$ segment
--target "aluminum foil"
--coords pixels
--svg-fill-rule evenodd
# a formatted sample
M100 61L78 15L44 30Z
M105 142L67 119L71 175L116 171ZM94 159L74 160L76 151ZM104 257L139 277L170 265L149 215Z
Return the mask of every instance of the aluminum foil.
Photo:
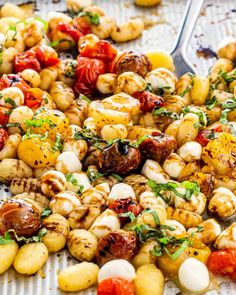
M145 30L142 37L134 41L125 43L116 46L121 49L136 50L142 52L149 50L158 48L170 51L174 43L175 39L183 14L186 4L186 0L163 0L160 6L152 8L140 8L133 5L133 0L96 0L96 4L104 9L107 14L116 18L118 23L127 20L132 17L142 17L149 26L149 29ZM210 49L214 52L217 46L224 36L229 35L236 36L236 0L207 0L200 16L188 49L188 57L200 73L206 74L210 66L215 62L216 58L211 58L207 59L197 56L202 52L202 47ZM57 276L59 272L67 267L76 263L66 250L60 252L50 256L42 271L33 276L27 277L19 275L12 268L0 277L0 295L64 295L70 293L61 292L57 286ZM45 18L49 11L58 11L65 12L66 8L65 1L55 0L40 0L36 2L36 14ZM207 295L236 295L236 284L230 282L221 284L221 291L212 291L207 293ZM180 292L172 282L166 282L164 295L176 295ZM96 289L92 288L82 292L72 293L78 295L96 295ZM5 186L0 186L0 196L5 197L9 195L8 190ZM24 0L11 0L12 3L19 4ZM0 6L8 1L0 0Z

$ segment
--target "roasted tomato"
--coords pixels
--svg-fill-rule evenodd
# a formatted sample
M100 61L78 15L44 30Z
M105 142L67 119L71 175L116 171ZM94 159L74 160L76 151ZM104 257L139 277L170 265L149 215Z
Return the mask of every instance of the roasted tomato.
M109 261L116 259L123 259L128 260L130 261L137 252L138 250L137 243L137 239L134 233L130 231L120 230L116 230L107 234L102 238L99 241L97 248L96 257L98 265L102 266L104 264Z
M210 173L207 173L197 172L187 178L186 180L190 180L189 181L198 183L198 184L200 187L201 192L207 196L208 197L210 197L211 196L214 189L215 179L214 175Z
M16 73L21 72L26 69L30 69L40 72L41 68L41 66L38 60L37 60L35 52L31 50L29 50L27 51L22 53L18 53L15 57L14 62L14 72Z
M219 274L224 276L228 276L232 279L236 281L236 249L226 249L224 250L220 250L212 252L209 257L207 263L207 265L210 271L215 274Z
M72 25L79 31L84 35L90 34L91 32L91 26L89 22L87 21L82 17L77 17L72 20Z
M142 141L142 142L139 146L141 152L144 157L153 159L154 160L158 162L160 162L164 161L167 156L177 148L177 144L176 139L172 136L167 135L163 133L157 132L153 132L152 135Z
M147 56L143 54L137 53L131 51L122 55L118 60L116 64L116 71L118 75L122 74L122 73L131 71L136 73L143 77L145 77L146 74L151 71L152 67L150 62Z
M118 142L113 144L105 149L101 154L99 160L99 165L102 170L108 172L114 172L123 175L127 174L136 170L138 167L140 163L141 159L141 155L139 149L131 146L128 143L120 141Z
M9 110L11 109L6 107L0 106L0 125L4 125L8 123L9 117Z
M82 49L80 52L80 56L99 59L103 60L105 62L109 62L113 61L117 54L117 51L108 41L102 40L99 41L94 44L95 45L88 44L82 48Z
M123 278L119 278L113 277L115 278L109 278L102 281L98 286L97 291L97 295L133 295L135 294L134 285L132 281Z
M0 79L0 90L10 87L18 87L24 93L29 89L30 89L29 85L19 76L15 74L7 74L9 75L4 74Z
M57 53L52 47L45 45L40 45L30 49L33 50L35 53L35 55L37 59L42 67L42 68L47 67L53 66L59 63L60 60Z
M81 32L71 24L67 23L59 22L56 28L56 30L60 31L72 37L76 44L77 42L78 44L79 39L83 36L83 33Z
M100 60L96 59L92 59L85 57L81 57L79 56L77 60L78 61L78 65L76 71L76 82L74 88L74 89L77 93L81 93L87 95L92 93L96 88L96 83L98 76L105 73L106 71L106 67L104 62Z
M36 108L40 107L42 102L42 98L41 93L38 93L34 90L36 89L30 89L25 92L25 105L29 107L30 108Z
M216 128L200 131L201 132L197 135L196 140L198 142L204 147L207 145L210 140L217 138L217 135L218 133L223 131L221 126L217 126Z
M148 112L152 112L155 107L163 107L164 105L164 100L161 96L155 95L155 94L148 91L142 91L140 92L135 92L132 96L139 100L140 102L140 108L144 113Z
M127 213L125 212L130 212L134 213L135 216L137 216L141 213L142 209L142 207L134 200L130 197L123 199L118 199L109 201L108 208L112 210L118 214ZM119 217L122 224L124 224L130 221L130 219L126 217Z
M7 140L9 136L8 135L7 131L2 128L0 128L0 149L1 151L4 146L5 141Z
M3 234L10 229L14 229L17 235L22 236L29 237L33 235L39 228L41 223L40 220L40 214L37 208L30 204L22 200L11 199L5 202L3 202L0 208L0 233Z

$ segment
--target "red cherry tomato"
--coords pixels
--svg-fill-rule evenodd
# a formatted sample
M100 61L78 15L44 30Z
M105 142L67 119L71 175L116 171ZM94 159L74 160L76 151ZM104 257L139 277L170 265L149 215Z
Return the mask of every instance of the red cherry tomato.
M4 146L5 141L7 140L9 136L8 135L7 131L2 128L0 128L0 150L2 150Z
M143 91L139 92L135 92L132 96L139 100L140 102L140 109L144 112L152 112L155 107L163 107L164 105L164 100L161 96L155 95L155 94L148 91Z
M95 89L96 87L96 83L98 76L105 73L105 64L103 61L96 59L92 59L85 57L80 57L80 55L77 59L78 63L78 65L76 69L76 82L74 88L75 92L80 93L87 95L92 93Z
M23 93L29 89L30 87L19 75L13 74L7 74L9 75L4 74L0 79L0 90L10 87L16 87L20 89Z
M236 249L224 249L226 250L221 250L212 252L209 257L207 263L207 265L210 271L215 274L221 274L219 275L229 276L231 279L236 280Z
M33 89L29 89L25 94L25 105L30 108L36 108L40 107L42 101L42 97L41 97L40 93L36 93Z
M57 53L52 47L45 45L41 45L33 48L30 50L33 50L37 59L42 67L43 68L53 66L59 63L60 60Z
M0 106L0 125L4 125L8 123L9 117L9 113L7 112L11 109L9 108L8 108Z
M82 49L80 52L80 56L88 57L93 58L100 59L104 61L105 62L110 62L114 60L117 54L117 51L108 41L102 40L99 41L94 44L95 45L88 44L82 48Z
M112 210L118 214L127 213L125 212L130 212L134 213L135 216L137 216L141 213L142 209L142 207L135 201L130 197L123 199L118 199L110 201L108 205L108 208ZM120 221L124 224L130 221L129 218L124 217L120 217Z
M58 24L56 28L56 32L57 30L62 32L70 36L74 39L75 43L77 44L81 36L82 38L83 34L84 33L82 33L72 25L68 23L64 23L62 22L58 23Z
M97 295L134 295L135 293L134 289L134 285L132 281L126 279L120 278L110 278L102 281L98 286L97 291Z
M27 51L22 53L18 53L15 57L14 62L14 72L17 73L22 71L26 69L30 69L40 72L41 68L40 64L35 55L35 52L29 50Z
M214 139L217 133L222 132L222 127L220 126L218 126L212 129L210 129L204 130L199 132L196 138L197 143L198 142L204 147L208 144L211 139Z
M91 27L90 23L86 21L83 17L77 17L72 20L72 25L84 35L90 34L91 32Z

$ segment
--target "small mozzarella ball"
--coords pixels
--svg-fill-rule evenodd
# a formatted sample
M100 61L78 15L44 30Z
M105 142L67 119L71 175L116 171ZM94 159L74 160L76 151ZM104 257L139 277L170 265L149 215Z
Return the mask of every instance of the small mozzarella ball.
M111 125L105 125L101 130L101 136L103 140L113 140L118 138L120 139L124 139L127 137L128 133L126 126L122 124L118 124L114 125L110 124Z
M175 220L172 220L168 219L165 221L165 225L166 225L174 229L175 230L165 229L164 229L167 235L172 236L180 236L184 234L186 234L186 230L184 226L179 222Z
M108 200L113 200L122 199L130 197L134 199L136 199L135 193L132 187L132 186L129 185L125 183L117 183L119 184L114 184L111 190L111 191L108 196Z
M141 206L145 209L149 208L152 209L158 205L163 206L164 208L168 207L168 203L167 205L164 200L160 197L156 196L153 192L148 191L144 191L140 196L139 202Z
M133 93L142 91L146 89L147 85L147 84L143 78L137 74L133 72L125 72L118 76L117 82L117 86L115 90L116 93L124 92L130 95L134 94Z
M58 171L60 171L65 174L76 172L82 170L82 165L80 161L73 152L66 151L66 152L61 153L58 157L56 161L56 165L55 166Z
M231 216L236 213L236 197L233 192L228 189L224 187L219 187L213 191L213 195L209 202L208 207L209 211L213 214L216 214L218 217L223 218Z
M143 166L142 169L141 173L149 179L156 181L158 183L165 183L167 182L169 178L167 174L163 172L162 168L161 167L156 161L152 160L146 160L146 161Z
M25 120L30 120L33 118L34 114L32 110L29 107L25 106L21 106L12 110L12 111L9 117L9 123L16 123L20 124L23 130L25 131L27 130L27 126L25 124ZM20 133L22 131L17 127L10 127L8 130L9 133L12 134L16 133Z
M80 200L79 199L75 193L67 191L63 191L65 192L61 192L55 195L50 202L50 207L53 213L57 213L67 218L69 215L75 208L80 206L81 204Z
M182 170L186 165L182 158L175 153L173 153L169 155L165 160L162 167L163 167L163 169L171 178L178 179L179 176Z
M70 231L67 238L67 246L72 256L81 261L92 261L94 258L96 253L98 242L96 236L90 232L84 229L75 229L71 231Z
M102 282L103 280L115 277L122 278L129 280L133 280L135 278L136 274L135 275L135 270L131 263L130 264L127 260L121 259L117 259L108 262L102 266L98 274L98 283Z
M177 150L177 154L186 162L189 162L202 159L201 158L202 151L202 147L198 142L192 141L190 141L185 143Z
M94 45L97 41L98 43L99 39L96 35L92 34L87 34L87 35L80 37L79 41L78 42L78 50L80 51L87 45Z
M66 186L67 182L65 177L64 174L58 171L56 171L50 170L42 175L41 180L41 189L44 195L45 195L50 198L54 197L57 193L62 192L66 190Z
M215 242L214 247L218 249L225 249L229 248L236 249L236 222L234 222L225 230L218 236Z
M92 187L88 177L87 178L87 174L83 172L75 172L77 173L68 174L67 180L67 184L66 189L69 191L76 193L79 191L82 193Z
M176 77L174 73L173 74L170 70L163 68L158 68L148 73L145 78L145 81L150 84L154 92L162 91L169 94L174 92L175 90Z
M40 82L41 84L41 79L39 74L35 71L31 69L26 69L20 73L20 75L30 86L34 88L39 86Z
M99 92L103 94L111 94L115 92L115 89L117 85L117 75L115 74L110 73L106 73L106 74L99 75L96 83L96 87Z
M9 87L0 91L0 105L2 106L9 107L13 108L12 107L19 106L24 104L24 95L22 91L18 88L16 87ZM14 106L11 103L12 100L14 102Z
M90 230L97 238L101 238L111 231L116 229L120 229L120 221L117 214L113 211L109 209L106 209L100 216L96 218L90 229Z
M202 292L208 288L210 281L209 273L207 268L205 264L194 258L187 258L181 265L178 272L178 278L181 285L186 289L191 292Z
M88 150L88 145L86 141L84 140L76 140L73 138L65 138L64 142L63 143L63 147L62 152L72 152L77 156L79 160L82 160L85 156Z
M66 4L69 11L70 10L76 13L80 12L79 11L92 5L92 0L66 0Z

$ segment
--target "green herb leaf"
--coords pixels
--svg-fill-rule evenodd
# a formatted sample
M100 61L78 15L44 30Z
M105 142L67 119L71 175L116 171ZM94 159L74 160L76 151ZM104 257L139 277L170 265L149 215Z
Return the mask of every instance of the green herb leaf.
M88 11L82 11L77 15L80 17L86 16L88 17L91 24L96 25L96 26L100 24L100 17L98 13L96 13Z
M80 94L79 96L79 100L80 99L84 100L90 104L91 102L91 100L86 96L82 94Z
M228 109L224 109L221 113L220 120L221 123L225 125L229 124L228 123L228 117L227 119L228 115L228 113L232 110Z
M154 109L152 114L155 116L164 116L169 117L175 120L178 120L179 119L179 115L177 113L173 112L172 112L168 110L164 107L160 107L162 108L156 108Z
M205 229L204 228L203 226L197 226L197 232L201 232Z
M56 126L51 120L46 118L47 119L39 119L25 120L25 123L28 128L31 127L41 127L45 124L48 124L50 128L55 128Z
M52 42L51 41L48 45L52 47L56 47L62 43L64 42L68 42L70 47L71 45L72 47L73 43L71 40L65 39L59 39L61 40L56 40Z
M189 241L187 240L185 240L180 247L175 253L171 254L166 247L164 249L165 251L171 259L175 261L184 251L188 246L189 245Z
M227 100L223 103L222 103L221 107L224 109L235 109L236 107L236 99L234 98L232 98Z
M122 181L123 179L124 178L119 175L115 173L110 174L118 180L118 181Z
M218 101L216 97L214 95L212 98L206 101L206 108L209 110L213 109L218 103Z
M17 106L14 100L10 98L5 98L4 102L5 100L5 104L6 103L12 104L10 105L14 108L18 107Z
M2 236L0 236L0 245L4 245L9 244L14 242L14 241L11 237L10 233L8 231Z
M12 229L8 230L8 233L11 234L11 233L13 234L16 241L19 242L31 243L34 242L41 242L43 237L46 235L47 231L47 230L48 229L44 228L39 231L37 236L33 236L29 238L26 238L22 236L20 237L16 234L15 230Z
M207 115L202 110L198 109L192 109L192 108L188 106L189 107L185 107L182 112L184 116L185 115L188 113L191 113L196 114L199 118L199 122L202 127L208 126L207 125Z
M126 217L130 218L130 221L133 222L134 222L134 221L136 218L134 214L134 213L129 211L129 212L124 213L120 214L119 213L119 217Z
M52 214L52 213L51 209L47 208L45 208L41 214L41 219L45 218Z
M67 174L66 177L66 179L67 181L72 183L73 186L77 186L78 185L78 181L73 174L69 173L71 174Z
M189 86L179 95L182 97L183 97L192 89L193 85Z
M60 133L56 133L56 137L54 146L52 147L52 151L54 152L58 151L62 151L63 146L62 145L61 140L62 142L61 135Z

